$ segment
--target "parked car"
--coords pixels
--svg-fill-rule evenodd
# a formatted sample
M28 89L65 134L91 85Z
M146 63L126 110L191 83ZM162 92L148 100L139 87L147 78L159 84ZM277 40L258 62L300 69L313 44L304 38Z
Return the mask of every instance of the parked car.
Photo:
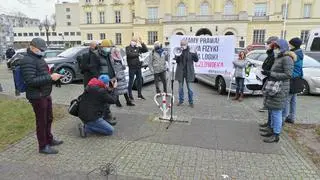
M25 48L23 49L21 49L17 50L15 55L7 61L7 67L10 69L12 65L12 61L13 62L17 63L19 60L23 58L23 56L27 54L27 49ZM45 51L44 59L45 58L50 57L55 57L62 52L64 51L60 49L61 50L53 50L49 49Z
M320 62L311 57L307 55L305 55L303 61L303 69L304 77L303 75L304 83L304 90L301 94L320 94ZM253 63L256 67L261 67L263 63L263 62L267 56L266 52L263 50L257 50L250 52L247 56L249 62Z

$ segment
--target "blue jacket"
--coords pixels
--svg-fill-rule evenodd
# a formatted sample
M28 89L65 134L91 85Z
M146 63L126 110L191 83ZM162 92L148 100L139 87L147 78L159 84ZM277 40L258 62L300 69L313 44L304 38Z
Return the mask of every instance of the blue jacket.
M304 55L302 51L302 49L298 49L294 51L297 56L297 58L295 62L294 63L293 75L291 76L294 78L299 77L303 77L303 61Z

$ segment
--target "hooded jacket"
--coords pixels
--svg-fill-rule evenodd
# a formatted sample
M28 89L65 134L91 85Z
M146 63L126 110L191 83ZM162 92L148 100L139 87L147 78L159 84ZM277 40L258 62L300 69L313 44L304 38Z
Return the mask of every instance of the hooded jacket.
M292 78L303 77L303 61L304 55L302 49L295 49L297 50L293 50L296 56L296 59L294 63L294 66Z
M85 123L96 120L103 117L106 110L106 105L111 104L115 104L117 98L116 97L113 92L108 90L106 85L101 81L96 78L92 78L89 82L81 98L79 105L79 118Z

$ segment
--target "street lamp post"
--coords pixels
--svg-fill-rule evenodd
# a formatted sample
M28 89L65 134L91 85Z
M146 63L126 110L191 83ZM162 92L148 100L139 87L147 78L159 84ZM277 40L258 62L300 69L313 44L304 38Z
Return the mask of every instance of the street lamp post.
M56 28L56 24L55 23L51 23L48 19L48 16L46 16L46 18L41 24L40 22L39 29L41 33L44 26L45 34L46 32L47 45L51 44L50 43L49 40L49 36L50 26L52 30L52 32L54 32Z
M281 38L285 39L286 37L286 26L287 20L288 6L288 0L286 0L285 7L284 17L283 26L283 30L282 37Z

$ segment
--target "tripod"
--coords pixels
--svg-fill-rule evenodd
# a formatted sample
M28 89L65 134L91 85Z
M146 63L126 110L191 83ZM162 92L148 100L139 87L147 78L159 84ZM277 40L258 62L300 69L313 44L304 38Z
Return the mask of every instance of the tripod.
M171 79L171 91L172 95L171 100L171 105L170 118L169 123L166 129L168 129L174 121L175 122L189 123L189 121L182 120L178 120L173 118L173 112L174 108L173 110L174 105L173 105L174 89L174 82L175 72L174 68L176 63L174 62L172 62Z

